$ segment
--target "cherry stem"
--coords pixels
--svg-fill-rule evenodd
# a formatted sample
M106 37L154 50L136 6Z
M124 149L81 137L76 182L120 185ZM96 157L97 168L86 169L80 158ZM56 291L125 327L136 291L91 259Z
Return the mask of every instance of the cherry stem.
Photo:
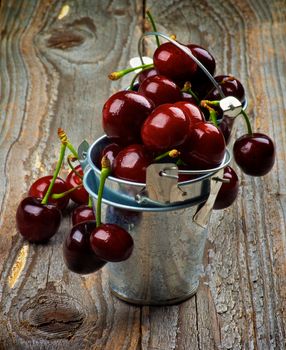
M168 151L158 156L153 160L158 161L168 156L172 158L178 158L180 156L180 152L178 150L174 149L170 151Z
M200 104L200 101L198 97L194 91L192 91L190 82L186 82L184 85L183 89L181 91L189 94L194 98L198 105Z
M79 159L77 151L75 149L68 138L65 132L62 128L58 128L58 135L62 143L65 143L68 149L71 151L75 158Z
M133 78L130 84L130 90L132 90L133 92L135 82L140 74L142 74L140 73L147 70L151 67L149 67L142 69L140 72L136 73L136 74Z
M215 126L218 127L217 116L217 112L212 108L207 109L209 110L209 113L210 119Z
M41 204L46 205L51 194L54 184L59 173L63 162L67 145L66 143L62 141L60 152L60 155L57 164L54 174L47 191L45 194L44 198L42 199Z
M136 70L139 69L149 68L154 67L153 63L149 64L143 64L136 67L133 67L118 71L114 72L113 72L110 74L108 76L110 80L117 80L121 78L127 74Z
M83 179L82 175L78 172L72 164L71 161L76 158L71 156L73 155L69 155L67 158L67 160L68 164L74 174L75 173L81 180Z
M83 185L81 184L79 185L78 185L64 192L60 193L55 193L51 195L51 198L56 199L60 199L64 197L70 193L71 193L76 190L82 187Z
M107 156L103 156L102 160L101 161L101 167L100 181L98 190L98 194L96 212L96 227L99 227L101 224L101 213L102 199L105 182L107 177L110 175L111 171L111 167L109 159L108 160Z
M91 208L93 207L92 198L89 194L88 203L88 207Z
M209 105L215 106L219 105L219 101L214 101L202 100L200 103L201 106L209 110L209 115L210 119L215 126L218 127L217 116L217 112Z
M248 116L246 112L242 109L240 113L244 118L247 128L248 134L252 134L253 133L252 128L249 117ZM201 105L207 108L209 108L205 106L207 105L218 106L220 105L220 101L215 101L203 100L202 102L201 100ZM230 76L229 78L231 78Z
M252 134L253 133L250 121L248 116L246 112L242 109L240 114L242 114L246 123L248 132L248 134Z
M157 32L157 28L154 20L152 15L151 14L149 10L147 10L146 13L150 22L152 26L153 31L156 32ZM155 38L156 38L157 47L161 46L160 45L160 41L158 36L156 34Z

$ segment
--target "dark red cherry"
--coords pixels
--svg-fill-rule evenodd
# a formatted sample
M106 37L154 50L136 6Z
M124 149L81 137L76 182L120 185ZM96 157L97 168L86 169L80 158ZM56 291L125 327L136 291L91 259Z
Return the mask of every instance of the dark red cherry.
M51 204L42 205L40 200L33 197L25 197L20 203L17 209L16 216L16 221L17 227L20 233L24 238L30 242L37 243L43 243L48 241L57 231L59 227L61 219L61 214L59 210L55 205Z
M181 100L182 97L180 88L171 80L161 75L156 75L145 79L142 83L139 88L139 93L143 95L153 102L156 107L163 104L168 103L173 103Z
M133 248L133 240L130 234L125 230L119 226L114 224L102 224L93 231L90 238L91 246L96 255L100 257L103 260L113 262L118 262L123 261L129 258L132 252Z
M189 165L190 169L208 169L216 167L221 164L225 153L225 141L223 135L219 129L212 124L205 122L199 122L194 124L193 128L190 128L187 141L185 142L182 150L181 157L184 162Z
M141 135L144 145L149 149L153 151L159 151L159 152L173 149L182 144L186 141L189 125L189 119L182 110L174 105L170 104L166 104L160 106L155 109L145 121L142 127L141 131Z
M122 179L131 181L144 183L146 180L146 169L152 162L153 158L143 145L135 144L126 147L119 152L114 161L113 166L113 173L115 177Z
M158 75L158 73L155 68L148 68L150 69L146 69L141 72L138 77L139 83L141 85L145 79L150 77Z
M101 160L106 155L110 162L111 167L113 163L115 158L119 152L122 148L118 144L114 143L111 143L104 147L101 153L100 158ZM101 164L100 167L101 169Z
M262 176L268 173L272 168L274 164L275 160L275 149L274 144L270 137L264 134L260 133L253 133L251 134L247 134L242 136L235 141L233 148L233 152L234 158L236 162L243 172L248 175L255 176Z
M215 79L219 84L225 96L233 96L240 100L241 102L245 101L245 91L243 86L239 80L232 76L224 75L219 75L221 76L216 76ZM220 100L221 96L218 90L212 85L211 89L209 91L206 95L204 99L209 100Z
M239 180L237 175L235 171L229 166L228 166L224 169L224 173L223 177L225 180L229 180L229 182L226 182L222 184L216 198L213 208L217 210L226 208L233 204L237 197L239 189Z
M99 258L94 252L91 248L90 241L91 232L96 228L96 221L85 221L74 226L66 237L63 246L63 253L64 261L68 269L76 273L83 274L88 274L96 271L103 267L106 263Z
M180 82L191 81L197 69L197 65L188 55L171 43L164 43L159 46L154 53L153 60L154 58L154 65L159 74L167 77L172 80L176 82Z
M182 94L181 101L184 101L189 102L196 105L196 101L192 95L188 93L184 92L180 93Z
M193 54L204 66L209 72L212 75L214 75L216 66L216 63L214 58L209 51L202 47L198 45L192 44L187 45L187 47L191 50ZM198 66L192 80L192 85L197 81L209 80L209 79L202 69Z
M79 188L70 193L70 197L75 203L80 204L87 204L88 202L89 197L87 192L83 186ZM68 175L66 179L66 182L69 189L70 189L82 184L82 179L75 173L71 171ZM83 176L83 172L81 166L79 165L75 167L75 170L82 176Z
M149 101L146 97L134 91L120 91L111 96L104 105L102 113L102 118L103 128L105 132L114 142L125 145L140 142L140 132L142 124L154 108L153 102Z
M204 115L203 114L200 109L195 103L191 103L186 101L179 101L174 104L174 106L180 108L188 118L189 120L189 127L192 127L195 123L205 121Z
M28 195L35 198L42 199L43 199L47 191L53 176L44 176L35 181L31 186L28 192ZM68 189L67 185L65 181L59 177L57 177L52 191L52 194L57 194L62 193L67 191ZM58 209L62 210L66 208L68 204L70 196L68 195L67 195L62 198L58 199L52 199L50 195L49 202L49 203L54 204L56 205Z
M73 210L72 217L72 224L75 225L82 222L87 221L95 220L95 215L93 209L87 205L83 204Z

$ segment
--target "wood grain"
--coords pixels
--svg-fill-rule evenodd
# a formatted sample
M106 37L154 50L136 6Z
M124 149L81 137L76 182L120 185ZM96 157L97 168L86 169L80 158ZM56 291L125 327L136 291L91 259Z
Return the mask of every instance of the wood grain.
M0 149L0 350L25 349L152 349L202 349L285 349L286 304L286 190L285 162L286 158L286 97L284 91L286 84L286 6L284 0L235 0L224 1L204 0L197 2L170 0L153 2L120 0L112 1L35 1L3 0L0 9L0 106L1 110ZM198 293L191 299L178 305L165 307L135 307L118 300L109 293L106 270L84 277L68 272L63 263L61 246L64 236L70 227L69 210L65 214L60 230L47 246L28 245L19 236L15 227L15 210L20 199L34 179L50 172L56 161L59 144L56 133L58 127L64 127L74 144L79 144L84 138L91 142L101 134L101 107L109 95L128 84L128 79L110 83L106 77L110 71L125 67L129 58L137 54L137 42L143 28L148 29L148 25L142 21L144 7L151 10L161 31L176 34L179 41L196 43L209 48L217 60L217 73L231 73L242 81L247 91L249 110L255 129L270 135L276 142L277 159L273 171L263 178L251 178L238 171L241 182L240 196L231 208L213 214L209 231L209 241L205 256L205 270ZM148 53L152 54L156 43L150 38L144 43ZM243 123L238 123L237 136L245 131Z

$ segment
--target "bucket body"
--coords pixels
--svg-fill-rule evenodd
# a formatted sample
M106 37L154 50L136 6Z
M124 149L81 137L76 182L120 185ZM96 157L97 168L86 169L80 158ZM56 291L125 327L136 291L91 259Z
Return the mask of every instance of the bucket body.
M132 235L134 242L134 250L130 258L124 262L107 264L110 288L115 295L126 301L137 304L159 305L176 303L189 298L196 292L199 284L199 278L202 271L202 261L207 234L207 230L192 223L192 217L195 213L197 208L193 206L188 208L161 212L148 211L138 212L132 212L109 206L106 213L106 222L115 223L123 227Z
M136 198L148 184L148 168L147 171L146 184L134 183L110 177L105 184L102 201L105 205L106 216L104 222L121 226L129 232L134 241L134 249L128 260L117 263L108 263L105 267L108 271L111 291L118 297L130 303L146 305L165 305L180 302L192 296L197 290L202 269L203 254L207 236L207 226L214 201L221 184L218 180L214 180L223 175L223 168L230 161L230 157L226 156L224 161L218 169L186 182L174 184L170 189L174 193L184 193L179 200L164 202L149 200L139 202ZM101 151L108 139L104 136L94 142L86 152L87 157L81 161L84 172L84 186L92 198L95 209L100 178L100 171L96 165ZM158 187L155 192L159 193L165 189Z
M127 230L134 239L134 249L129 259L119 263L109 263L104 267L108 270L110 290L119 298L131 303L146 305L164 305L176 303L189 298L196 292L199 284L199 278L202 271L202 261L207 235L207 229L200 226L193 222L193 218L202 203L182 203L177 205L160 207L154 206L145 207L128 202L126 198L110 190L104 189L103 201L105 205L105 222L117 224ZM92 197L94 206L96 208L97 194L99 180L90 168L84 175L84 186Z

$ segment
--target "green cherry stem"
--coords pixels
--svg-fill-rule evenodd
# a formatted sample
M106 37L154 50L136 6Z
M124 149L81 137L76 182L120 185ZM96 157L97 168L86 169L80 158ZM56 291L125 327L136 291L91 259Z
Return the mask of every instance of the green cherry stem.
M193 97L198 105L200 104L200 101L198 97L194 91L192 91L190 82L186 82L184 85L183 89L181 91L189 94Z
M211 108L209 108L209 113L210 119L215 126L218 127L217 116L217 114L215 110Z
M158 156L153 160L158 161L162 159L163 159L168 156L169 157L174 158L178 158L180 156L180 152L178 150L174 149L173 150L165 152L162 154Z
M91 208L93 207L92 198L89 194L88 203L88 207Z
M104 156L101 161L101 167L100 181L98 190L98 194L96 212L96 227L99 227L101 224L101 213L102 199L105 182L107 177L110 175L111 171L111 167L109 159L108 160L107 156Z
M138 69L144 69L154 67L153 63L151 64L143 64L136 67L133 67L118 71L114 72L113 72L110 74L108 76L110 80L117 80L121 78L127 74L134 71Z
M153 32L157 32L157 28L154 20L152 15L151 14L149 10L146 11L146 15L147 15L150 22L152 26ZM156 34L155 38L156 38L157 47L161 46L160 45L160 41L158 36Z
M67 148L71 151L75 158L77 159L79 158L78 155L77 151L75 149L68 138L65 132L62 128L59 128L58 131L58 135L62 143L66 143Z
M74 173L82 180L83 178L81 174L77 171L76 170L74 166L73 166L71 162L76 159L75 158L75 157L72 156L74 155L69 155L67 158L67 160L68 164L72 171Z
M134 91L132 90L134 90L134 85L139 75L144 71L149 69L151 67L149 67L142 69L140 72L136 73L136 76L135 74L130 84L130 90Z
M252 134L253 133L250 121L248 116L246 112L242 109L240 114L242 114L242 116L243 116L247 126L248 134Z
M47 191L45 194L44 198L42 199L41 204L46 205L51 194L54 184L59 173L63 162L66 149L67 146L65 142L62 142L60 151L60 155L57 164L54 174Z
M76 190L82 187L83 185L81 184L79 185L78 185L64 192L60 193L53 194L52 193L51 198L55 199L59 199L64 197L70 193L71 193Z
M242 109L240 113L243 117L245 121L247 128L248 134L252 134L253 133L252 128L249 117L246 112ZM210 106L218 106L220 105L220 101L213 101L205 100L200 102L203 107L203 104ZM207 106L206 108L208 108Z

